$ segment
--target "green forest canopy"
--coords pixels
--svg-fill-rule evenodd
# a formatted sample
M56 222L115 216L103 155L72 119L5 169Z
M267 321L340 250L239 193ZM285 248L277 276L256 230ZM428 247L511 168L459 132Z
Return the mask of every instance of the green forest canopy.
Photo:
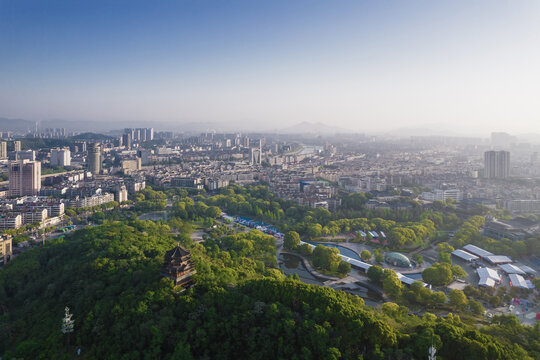
M132 220L128 222L108 222L103 225L78 231L44 246L26 252L0 270L0 303L6 311L0 318L0 352L4 359L69 359L74 349L67 353L60 325L65 306L70 306L76 325L71 344L81 348L84 359L234 359L243 358L266 359L401 359L424 358L432 341L437 348L438 359L532 359L540 356L540 327L522 327L513 316L497 318L492 325L478 330L460 321L459 317L450 315L446 319L427 314L422 318L410 315L405 307L387 302L381 311L364 306L362 298L324 287L308 285L284 276L276 268L274 238L256 231L210 240L191 248L197 271L195 287L183 292L173 287L172 281L161 276L159 270L165 252L174 246L175 240L166 224Z

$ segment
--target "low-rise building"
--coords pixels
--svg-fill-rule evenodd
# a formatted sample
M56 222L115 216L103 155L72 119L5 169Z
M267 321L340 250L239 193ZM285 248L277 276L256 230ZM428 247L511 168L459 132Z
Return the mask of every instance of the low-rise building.
M77 197L69 202L70 207L80 208L85 207L92 207L97 206L111 202L115 200L113 194L109 193L99 195L95 195L81 198Z
M0 236L0 262L3 262L4 264L8 261L9 261L12 255L12 237L10 236L8 236L4 235Z
M201 178L186 178L176 177L178 178L173 178L171 181L171 186L176 187L185 188L189 188L193 189L202 190L204 187L203 183Z
M18 214L9 213L9 214L0 215L0 230L3 230L18 229L22 226L23 222L22 221L22 215Z
M518 218L511 220L500 220L494 219L485 223L483 230L484 235L499 240L505 238L513 240L522 240L539 232L540 228L540 223L524 218Z

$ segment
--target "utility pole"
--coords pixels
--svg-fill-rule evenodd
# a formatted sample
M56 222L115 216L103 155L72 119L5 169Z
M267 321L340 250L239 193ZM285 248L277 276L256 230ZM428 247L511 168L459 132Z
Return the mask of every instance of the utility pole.
M65 310L65 315L63 319L62 320L62 325L61 329L62 333L66 335L66 350L69 350L70 342L70 335L74 330L74 320L71 319L73 315L69 313L69 309L66 305Z

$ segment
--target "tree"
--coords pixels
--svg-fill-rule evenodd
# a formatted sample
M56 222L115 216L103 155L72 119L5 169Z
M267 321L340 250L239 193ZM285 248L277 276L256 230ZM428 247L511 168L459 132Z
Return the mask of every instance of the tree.
M418 253L414 254L412 258L413 258L414 261L418 264L422 264L423 262L423 256Z
M317 245L313 252L312 258L313 264L316 268L323 269L331 271L336 271L341 259L338 254L339 254L339 250L336 248L332 248L321 245Z
M374 251L374 253L375 261L380 264L384 263L383 262L383 258L382 251L378 248L377 247Z
M415 232L411 229L402 227L394 227L388 234L388 239L391 244L395 247L401 247L412 244L416 241L416 236Z
M397 315L399 312L399 305L395 303L391 302L386 302L381 305L381 309L384 313L388 315L393 316Z
M428 289L419 281L416 281L410 285L409 289L406 294L408 301L414 302L422 304L426 304L430 303L432 292Z
M447 299L446 295L441 291L436 291L431 294L430 302L434 305L442 305L446 303Z
M176 239L180 244L181 245L186 248L191 248L193 245L193 241L190 235L186 234L179 234L176 238Z
M338 273L343 274L343 275L348 274L351 270L351 266L348 262L342 261L341 261L338 266L338 270L337 268Z
M307 234L310 238L314 238L320 235L322 231L322 227L320 224L316 223L314 224L309 224L307 228Z
M452 275L455 278L465 278L467 277L467 273L458 265L454 265L451 267Z
M452 263L450 254L445 252L440 252L439 255L439 260L441 263L445 263L450 265Z
M422 277L425 282L432 285L436 286L440 286L449 284L453 279L452 271L450 265L446 263L435 263L429 268L425 269L422 273Z
M383 268L377 265L373 265L368 269L367 274L368 278L373 282L379 284L382 282L383 274Z
M205 215L208 217L215 219L221 216L221 210L219 207L215 206L211 206L206 209Z
M362 251L360 256L363 261L368 261L370 260L372 256L369 250L364 250Z
M466 296L463 291L454 289L452 290L451 290L448 296L450 305L457 309L463 309L468 303L467 297Z
M65 213L67 216L72 217L76 215L76 211L72 209L67 209L65 212Z
M298 247L298 250L300 254L306 257L310 257L312 255L313 251L313 250L310 244L304 243Z
M502 302L500 297L496 295L495 296L491 296L489 299L489 302L491 306L495 307L499 306Z
M437 251L440 253L444 252L445 253L452 253L454 250L454 248L446 242L442 242L437 245Z
M481 315L483 314L485 310L482 304L479 302L473 299L469 301L469 307L472 313L476 315Z
M393 298L398 298L401 294L402 284L397 275L393 270L389 269L385 269L383 272L383 291Z
M285 249L292 250L296 249L300 244L300 237L298 233L294 231L290 231L286 233L284 237L284 241L283 245Z

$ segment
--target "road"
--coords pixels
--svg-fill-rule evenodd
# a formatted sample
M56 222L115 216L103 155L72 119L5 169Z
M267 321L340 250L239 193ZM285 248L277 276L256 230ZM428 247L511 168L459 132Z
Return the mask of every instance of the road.
M75 170L59 173L50 174L42 175L41 178L42 182L45 178L52 177L63 174L67 174L77 172L81 170L82 169L78 169L76 170ZM5 181L1 181L0 183L0 187L8 186L9 184L9 180Z

